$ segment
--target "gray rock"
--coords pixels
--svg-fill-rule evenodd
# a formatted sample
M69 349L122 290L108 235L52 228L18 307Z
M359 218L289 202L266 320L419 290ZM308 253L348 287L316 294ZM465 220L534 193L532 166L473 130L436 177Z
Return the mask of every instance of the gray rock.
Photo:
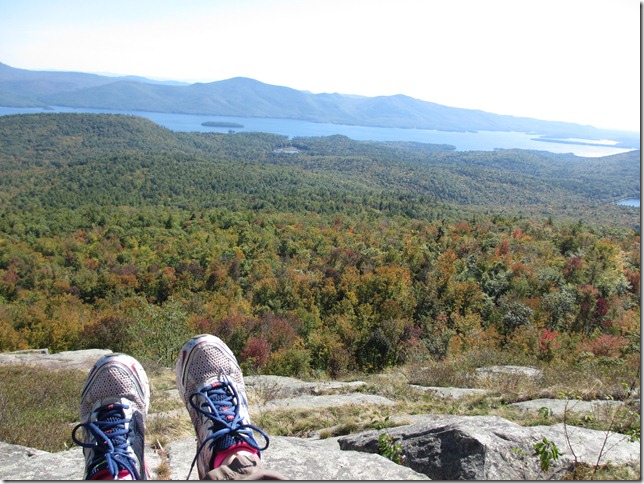
M471 417L436 415L432 422L388 429L385 431L400 442L409 467L433 479L448 480L474 479L479 480L514 479L521 480L527 478L524 464L515 468L509 467L507 462L513 448L523 448L525 452L530 451L524 443L525 437L515 435L524 428L498 417ZM339 438L341 449L378 453L378 435L384 431L371 431Z
M406 467L398 465L382 456L350 451L342 451L337 443L336 439L322 440L309 440L290 437L273 437L269 448L266 452L264 457L268 467L293 480L426 480L427 476L418 473Z
M274 400L262 405L255 405L252 410L263 411L275 409L301 409L328 408L338 406L354 404L365 404L392 405L397 403L387 398L381 396L359 393L354 393L350 394L318 395L304 395L299 397Z
M620 465L640 463L641 451L639 442L631 442L629 436L618 433L601 431L568 425L562 423L549 426L542 426L528 427L535 439L539 440L545 437L553 441L565 454L562 458L563 462L573 463L576 457L578 462L593 466L599 461L602 466L609 463Z
M0 442L0 480L39 480L82 479L84 462L81 451L77 448L67 452L53 454L32 448Z
M90 350L69 351L51 354L47 350L23 351L11 353L0 353L0 365L9 365L13 364L24 365L39 365L51 369L80 369L88 372L99 358L112 352L111 350L99 349L88 349Z
M366 383L362 381L343 382L337 381L325 381L317 383L317 388L314 389L314 393L320 393L338 391L343 391L354 390L361 387L366 385Z
M244 376L244 381L247 388L262 387L271 387L277 389L292 389L293 393L299 394L308 392L308 389L314 387L315 383L302 381L295 378L272 375L251 375L249 376Z
M85 461L81 447L75 446L68 450L54 453L47 452L27 447L0 442L0 480L40 480L44 481L61 480L83 480ZM145 458L152 478L156 477L155 470L162 460L148 447L145 454Z
M342 451L334 439L322 440L313 440L291 437L275 437L270 437L270 447L261 455L268 468L279 473L292 480L412 480L427 479L427 477L408 468L398 465L379 455ZM170 456L171 478L185 480L188 474L196 449L195 440L191 438L173 442L168 449ZM192 472L190 480L199 479L196 467Z
M541 370L530 367L507 365L502 365L498 366L490 366L477 368L475 371L476 375L480 377L486 377L491 378L507 376L522 376L532 378L540 378L543 373Z
M83 479L84 459L81 447L74 447L68 451L53 453L0 442L0 479L5 480L76 480Z
M174 441L167 446L168 457L170 466L170 479L175 480L186 480L197 449L196 444L196 438L193 437ZM189 480L199 480L198 472L195 465Z
M579 462L594 465L601 451L606 433L569 426L565 432L562 425L535 427L523 427L496 416L465 416L435 415L433 421L401 427L386 429L387 433L399 440L409 467L433 479L450 480L470 479L483 480L518 480L561 477L574 461L573 450ZM608 440L604 450L603 463L610 462L620 464L639 462L639 445L628 441L627 435L613 434ZM536 457L532 456L535 443L546 437L553 441L564 454L552 467L546 477L540 469ZM378 435L384 431L370 431L338 438L341 449L375 453L378 449ZM566 434L571 443L571 449L567 445Z
M479 396L489 394L489 390L473 388L438 387L429 387L417 385L410 385L410 387L423 392L435 393L437 396L445 398L458 399L473 396Z
M364 381L343 382L335 381L307 382L289 377L270 375L254 375L252 376L245 376L244 379L247 389L253 392L266 401L274 399L289 397L307 394L319 394L327 392L351 390L365 385Z
M563 417L565 412L578 414L582 413L585 414L602 413L602 409L620 407L625 404L619 401L605 400L584 401L578 400L546 399L544 398L509 404L508 407L515 408L523 411L536 413L542 408L547 408L551 411L553 416Z

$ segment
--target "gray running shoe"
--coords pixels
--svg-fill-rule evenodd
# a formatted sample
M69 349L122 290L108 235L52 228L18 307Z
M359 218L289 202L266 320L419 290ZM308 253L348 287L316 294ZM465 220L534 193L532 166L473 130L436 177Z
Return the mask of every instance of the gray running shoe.
M224 342L215 336L206 334L194 337L186 343L180 351L176 367L176 379L178 389L192 420L197 437L197 451L190 470L197 464L200 479L204 478L212 469L221 465L224 457L230 454L231 447L255 453L260 457L260 452L268 447L269 439L265 433L251 424L242 372L234 355ZM255 439L253 431L259 432L266 443L261 447Z
M83 387L79 414L81 423L73 429L72 436L75 443L84 448L86 479L103 477L117 479L130 476L131 480L149 479L149 473L144 460L144 445L145 421L149 405L150 390L147 375L138 361L128 355L116 353L104 356L97 361L90 372ZM76 434L79 429L83 430L82 439L78 439Z

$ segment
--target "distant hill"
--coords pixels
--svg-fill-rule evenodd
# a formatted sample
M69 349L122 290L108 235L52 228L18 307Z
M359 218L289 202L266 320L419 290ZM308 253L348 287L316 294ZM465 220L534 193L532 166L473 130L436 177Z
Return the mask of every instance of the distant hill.
M426 219L447 218L489 211L578 218L625 226L639 226L638 212L613 205L615 200L640 194L640 151L599 158L587 158L536 151L510 150L455 152L444 146L399 142L385 143L358 141L339 135L324 137L288 137L265 133L175 133L141 117L104 114L49 113L0 116L0 214L12 209L22 214L36 207L74 209L84 205L161 206L200 210L216 207L274 210L298 213L353 214L371 210L378 214ZM288 145L298 152L284 155L277 149Z
M609 138L620 141L624 147L639 148L639 139L632 133L601 130L590 126L489 113L483 111L449 107L401 95L370 97L336 94L315 94L286 87L266 84L252 79L239 77L215 82L185 85L169 82L161 83L143 78L123 77L119 78L72 72L46 72L23 70L0 64L0 106L55 106L212 115L296 119L318 122L367 126L431 129L451 131L508 131L531 132L554 137L571 137L593 139Z
M77 92L87 88L97 87L125 80L145 84L164 84L175 85L180 84L172 81L166 83L135 76L116 77L74 72L42 71L33 71L14 68L0 62L0 105L18 107L46 107L52 104L44 99L48 96L69 92Z

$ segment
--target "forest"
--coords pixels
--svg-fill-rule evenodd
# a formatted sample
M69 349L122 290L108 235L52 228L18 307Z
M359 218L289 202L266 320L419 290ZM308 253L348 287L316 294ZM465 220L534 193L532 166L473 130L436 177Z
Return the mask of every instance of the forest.
M593 360L606 364L640 368L640 209L615 206L613 200L639 194L640 151L599 159L532 151L457 152L442 144L358 142L342 136L294 139L263 133L174 133L141 118L120 115L46 114L0 117L0 352L39 347L59 351L98 347L127 352L139 358L172 367L177 350L192 334L206 332L220 336L237 355L246 371L293 376L326 375L338 378L351 372L372 372L409 362L438 360L476 348L494 348L546 362ZM295 146L297 153L275 153L282 146Z

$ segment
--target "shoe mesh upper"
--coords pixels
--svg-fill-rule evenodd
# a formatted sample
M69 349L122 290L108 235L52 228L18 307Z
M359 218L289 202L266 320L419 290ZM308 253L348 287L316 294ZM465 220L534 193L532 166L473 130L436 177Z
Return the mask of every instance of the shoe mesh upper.
M144 412L146 406L143 400L130 376L124 369L114 365L108 365L100 369L101 374L94 379L85 396L81 402L80 415L81 421L85 421L92 411L96 401L114 397L118 398L123 397L128 399L136 406L139 411Z
M242 372L234 358L212 344L208 344L195 350L189 365L187 369L188 377L185 388L184 401L188 401L191 394L200 391L207 382L214 379L219 381L224 373L231 382L232 382L239 393L245 397L245 387Z

